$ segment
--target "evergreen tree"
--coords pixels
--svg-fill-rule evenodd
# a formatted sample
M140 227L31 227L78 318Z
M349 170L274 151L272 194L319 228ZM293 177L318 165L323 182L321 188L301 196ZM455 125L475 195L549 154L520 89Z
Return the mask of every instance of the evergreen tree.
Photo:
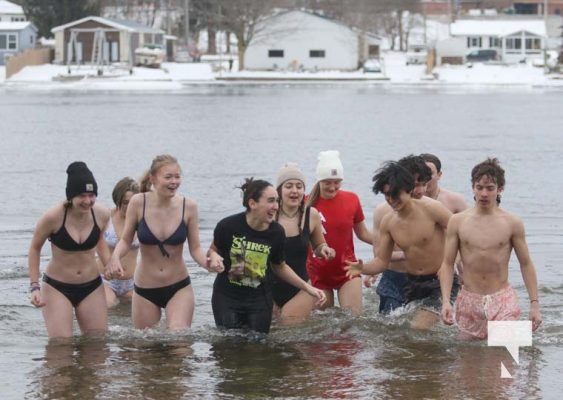
M97 16L100 15L100 1L94 0L23 0L22 5L24 12L29 20L33 22L38 29L38 37L52 37L51 28L82 18L93 15Z

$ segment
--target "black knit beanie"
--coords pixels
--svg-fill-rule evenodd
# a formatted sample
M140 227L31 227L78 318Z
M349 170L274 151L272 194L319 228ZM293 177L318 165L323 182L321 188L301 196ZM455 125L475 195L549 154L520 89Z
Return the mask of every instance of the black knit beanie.
M97 197L98 193L98 189L97 184L92 173L84 162L76 161L69 165L66 171L68 175L67 180L66 191L67 201L78 195L85 193L94 193Z

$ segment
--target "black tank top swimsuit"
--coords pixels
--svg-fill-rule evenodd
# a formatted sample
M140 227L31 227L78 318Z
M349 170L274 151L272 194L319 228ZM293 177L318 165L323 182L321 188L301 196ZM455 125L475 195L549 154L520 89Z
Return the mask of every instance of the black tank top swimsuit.
M137 236L140 243L147 245L157 245L159 248L163 256L167 257L171 256L164 247L164 245L181 245L186 240L187 234L187 226L184 220L185 202L185 198L183 199L182 216L180 224L172 235L166 239L162 241L156 238L148 226L145 219L146 194L143 194L144 198L142 217L137 227Z
M290 237L286 237L284 246L286 263L293 269L296 274L306 281L309 279L306 269L306 261L308 253L308 249L310 244L310 207L306 207L304 215L305 220L301 234ZM273 293L274 300L277 305L281 307L298 293L299 289L274 276Z

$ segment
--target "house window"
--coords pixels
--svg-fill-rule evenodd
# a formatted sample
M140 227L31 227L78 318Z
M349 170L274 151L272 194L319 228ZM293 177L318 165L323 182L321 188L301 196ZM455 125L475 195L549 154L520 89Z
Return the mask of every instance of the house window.
M526 38L525 41L525 46L526 50L541 50L541 40L538 38Z
M497 48L501 47L501 42L499 38L497 37L489 37L489 48Z
M0 50L17 50L17 36L14 34L0 34Z
M309 56L312 58L325 58L325 50L310 50L309 52Z
M271 58L283 58L284 56L284 50L269 50L268 53L268 57Z
M511 50L518 50L522 48L522 39L520 38L507 38L506 41L506 49Z
M481 48L482 46L482 41L481 37L467 37L467 46L468 48L472 48L476 47Z

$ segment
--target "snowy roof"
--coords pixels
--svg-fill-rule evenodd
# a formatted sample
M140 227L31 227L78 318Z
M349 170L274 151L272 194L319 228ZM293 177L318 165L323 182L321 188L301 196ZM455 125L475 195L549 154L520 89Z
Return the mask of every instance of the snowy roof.
M26 28L30 25L34 25L29 21L22 21L20 22L0 22L0 31L18 31L22 30Z
M96 16L89 16L87 17L73 21L69 23L52 28L51 32L55 33L56 32L65 30L67 28L78 25L82 23L90 20L95 21L99 23L104 24L119 30L125 30L131 32L138 32L159 34L163 34L165 32L163 30L150 27L134 21L113 19L109 18L105 18Z
M451 24L451 36L494 36L503 37L517 32L526 31L541 36L546 36L546 26L543 20L500 20L496 19L492 20L480 20L473 19L469 20L458 20Z
M18 5L5 0L0 0L0 14L24 14L23 9L22 7Z

